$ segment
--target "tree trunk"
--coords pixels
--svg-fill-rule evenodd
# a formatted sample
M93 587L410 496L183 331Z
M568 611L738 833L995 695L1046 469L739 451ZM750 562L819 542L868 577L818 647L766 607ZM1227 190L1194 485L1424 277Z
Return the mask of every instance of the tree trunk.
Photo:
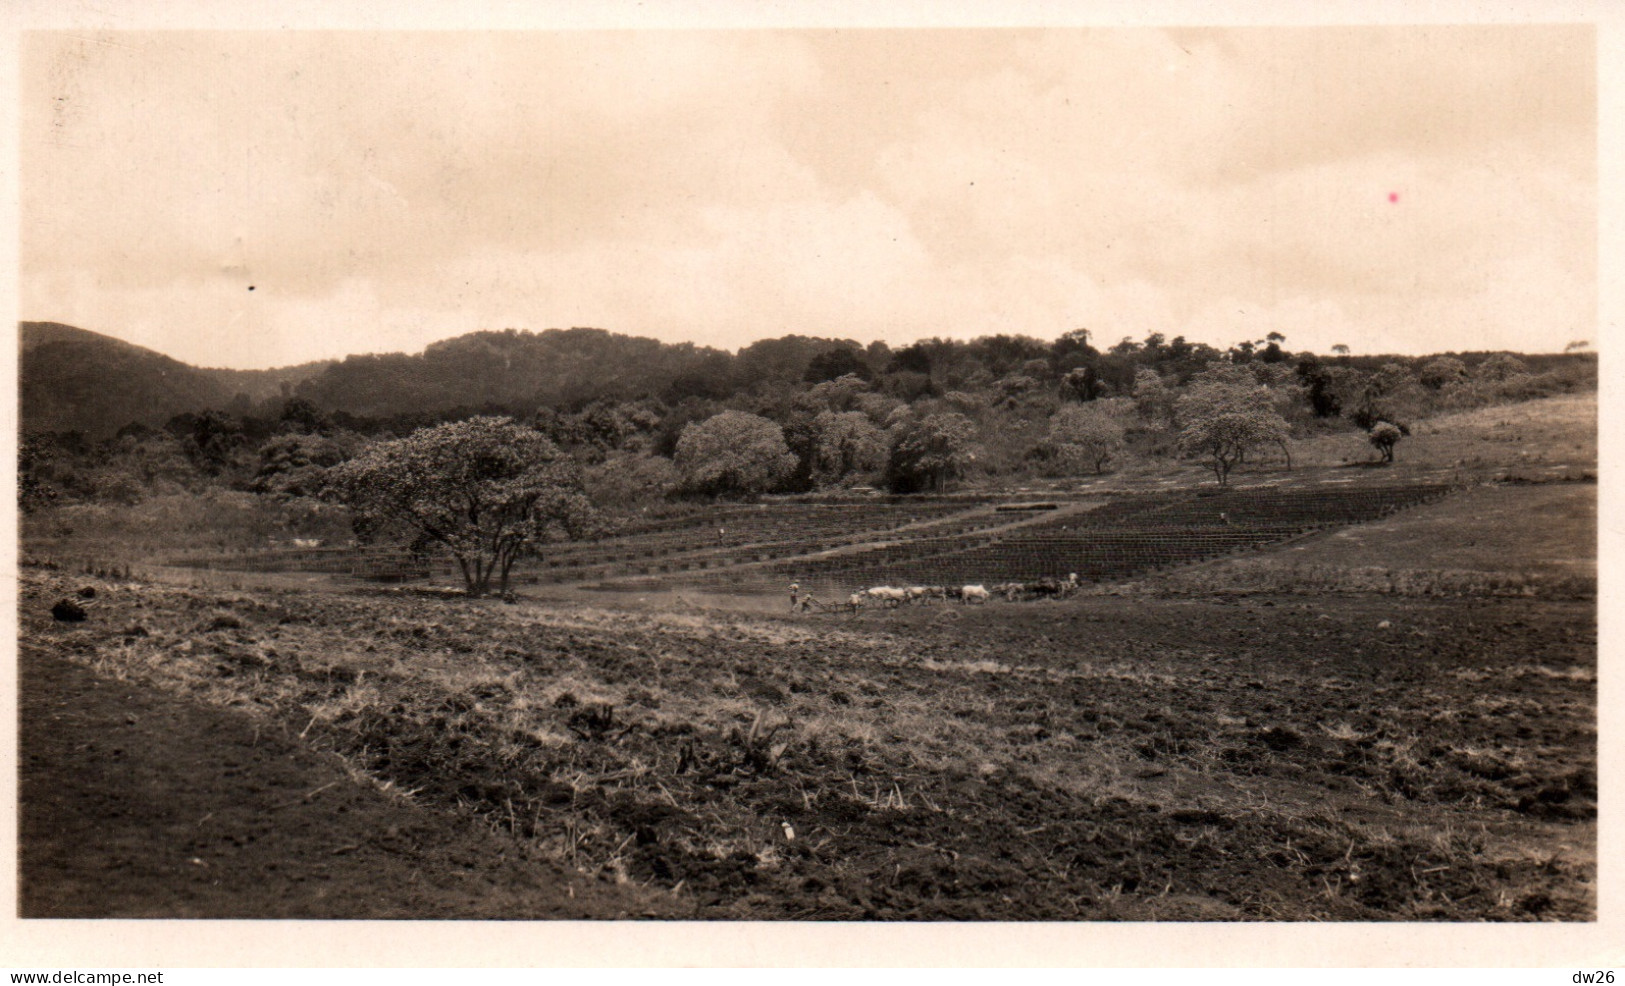
M489 593L492 566L484 563L482 559L476 558L474 562L474 578L468 587L469 595L476 597L483 597Z
M508 593L510 580L510 571L517 557L517 553L510 553L503 557L500 563L500 574L499 593L504 596Z
M1292 471L1292 462L1290 452L1287 441L1283 439L1278 442L1286 461L1286 467L1287 471Z

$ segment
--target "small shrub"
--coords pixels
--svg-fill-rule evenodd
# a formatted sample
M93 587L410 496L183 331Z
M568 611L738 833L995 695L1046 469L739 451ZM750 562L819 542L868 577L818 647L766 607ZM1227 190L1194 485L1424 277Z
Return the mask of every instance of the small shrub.
M1394 459L1394 449L1403 434L1401 427L1387 421L1378 421L1371 429L1368 435L1368 442L1381 453L1383 463L1392 463Z

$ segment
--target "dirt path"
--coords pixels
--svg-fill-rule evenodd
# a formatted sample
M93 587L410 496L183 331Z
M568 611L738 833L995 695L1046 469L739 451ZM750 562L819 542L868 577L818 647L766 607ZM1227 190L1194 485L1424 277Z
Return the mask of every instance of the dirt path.
M245 713L209 708L132 683L107 680L55 653L27 644L20 649L20 913L22 917L227 918L675 918L695 916L692 907L669 894L597 881L524 856L518 846L467 819L419 808L350 779L336 759Z

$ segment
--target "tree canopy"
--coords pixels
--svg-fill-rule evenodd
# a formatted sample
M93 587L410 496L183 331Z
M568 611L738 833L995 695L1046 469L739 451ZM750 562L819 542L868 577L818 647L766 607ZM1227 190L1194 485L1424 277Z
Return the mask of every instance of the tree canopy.
M813 480L823 484L841 483L854 475L877 470L884 465L886 457L886 437L862 411L837 412L828 411L818 414L813 423L815 436L812 470Z
M1180 429L1179 446L1183 455L1207 457L1220 485L1226 485L1230 471L1251 450L1263 444L1285 444L1290 432L1287 422L1274 409L1268 388L1250 387L1240 383L1208 380L1192 383L1175 404L1176 419Z
M1075 471L1079 465L1087 463L1097 474L1103 471L1106 463L1123 449L1125 433L1123 426L1096 405L1082 405L1072 404L1061 408L1050 420L1048 442L1057 461L1069 472Z
M893 433L888 473L893 488L900 492L922 489L943 490L948 480L961 476L976 459L981 450L975 441L977 432L973 422L958 412L940 412L920 418L909 418L900 422Z
M574 466L546 436L505 418L477 417L418 431L406 437L377 443L329 472L329 490L351 508L359 526L396 536L421 551L438 545L449 551L458 563L470 595L488 594L496 578L499 591L506 592L512 565L550 541L585 536L593 527L594 510L583 492Z
M1368 434L1368 440L1381 454L1383 463L1392 463L1394 459L1394 449L1402 435L1401 429L1396 425L1387 421L1378 421Z
M687 425L678 440L675 451L675 462L690 490L716 494L754 494L771 490L796 468L797 460L786 443L782 427L767 418L737 410L728 410L699 422Z

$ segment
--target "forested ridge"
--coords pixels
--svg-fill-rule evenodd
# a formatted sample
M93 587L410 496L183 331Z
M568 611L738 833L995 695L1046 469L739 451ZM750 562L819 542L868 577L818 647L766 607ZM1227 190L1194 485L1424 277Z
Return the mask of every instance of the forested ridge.
M1596 388L1596 356L1577 343L1563 354L1460 353L1413 357L1293 352L1279 333L1222 349L1156 333L1106 344L1080 328L1051 341L1005 334L962 340L933 338L902 346L795 335L763 340L733 352L586 329L482 331L433 344L420 354L370 354L273 371L199 369L137 346L56 323L22 323L20 496L25 511L74 503L131 505L169 496L225 491L260 498L284 511L323 513L326 472L377 443L475 417L505 419L538 433L572 459L595 503L613 513L684 497L739 497L875 486L899 493L938 492L967 485L1017 483L1027 478L1096 475L1155 460L1186 460L1223 485L1236 465L1278 459L1290 469L1293 442L1339 431L1386 463L1402 456L1411 424L1439 413Z

